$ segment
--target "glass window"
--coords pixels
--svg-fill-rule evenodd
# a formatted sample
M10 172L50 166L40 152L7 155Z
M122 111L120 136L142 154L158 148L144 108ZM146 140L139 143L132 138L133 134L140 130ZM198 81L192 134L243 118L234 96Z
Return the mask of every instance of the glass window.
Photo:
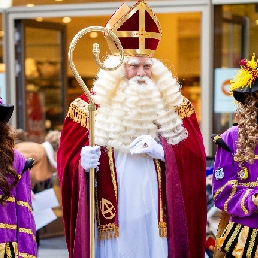
M93 2L109 2L105 0L96 0L92 1L86 0L43 0L31 1L31 2L27 0L3 0L5 1L9 4L13 6L26 6L33 3L36 5L49 5L66 4L79 4ZM112 0L112 2L120 2L121 4L121 0ZM4 5L7 6L7 3Z
M162 39L158 48L155 54L155 57L164 62L172 72L174 76L178 78L178 80L182 86L182 94L191 101L196 111L198 122L201 123L201 101L200 96L201 92L200 81L200 60L201 52L200 48L201 42L201 12L192 12L190 13L157 14L158 18L160 21L162 29Z
M213 133L222 133L230 127L236 122L235 115L235 107L231 108L234 101L233 97L229 95L229 82L235 74L237 69L239 69L239 62L242 58L246 58L250 59L255 52L258 57L258 46L257 42L258 28L258 4L242 4L240 5L216 5L214 9L215 10L214 21L214 42L215 46L214 51L214 66L215 70L214 83L214 114ZM226 105L218 111L216 109L216 105L224 104L228 103ZM222 77L226 72L227 74L222 81ZM222 98L225 103L221 102Z
M16 25L17 31L20 35L20 39L17 43L16 50L18 63L22 69L17 74L17 86L18 91L17 98L20 109L18 115L19 122L18 126L25 129L28 134L28 139L32 141L39 142L44 141L45 135L49 130L61 130L64 118L64 100L65 82L66 78L64 70L66 57L64 53L65 40L64 37L66 26L59 24L42 22L38 22L30 20L17 20Z

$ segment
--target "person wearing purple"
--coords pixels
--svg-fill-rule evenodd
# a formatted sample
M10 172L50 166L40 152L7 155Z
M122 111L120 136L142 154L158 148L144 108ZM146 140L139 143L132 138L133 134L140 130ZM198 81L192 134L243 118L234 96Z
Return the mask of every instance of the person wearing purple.
M7 258L21 258L23 257L36 258L37 254L37 250L35 234L35 224L32 212L31 199L30 175L25 157L16 150L14 148L14 139L11 128L8 123L13 111L14 107L13 105L2 104L4 100L0 99L0 257Z
M258 72L257 61L254 54L251 60L243 59L240 62L240 69L230 84L230 90L236 101L238 124L230 128L222 134L215 137L214 141L217 141L218 147L215 158L213 178L213 194L215 205L225 213L229 214L230 218L224 230L221 230L222 234L217 236L216 244L219 251L226 254L222 257L258 257L258 145Z

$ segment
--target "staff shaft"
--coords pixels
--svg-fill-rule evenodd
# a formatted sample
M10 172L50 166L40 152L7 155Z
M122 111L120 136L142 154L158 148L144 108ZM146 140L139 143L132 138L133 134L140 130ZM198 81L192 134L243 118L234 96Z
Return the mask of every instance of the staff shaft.
M90 189L90 258L94 258L95 256L95 208L95 173L94 168L91 168L90 171L89 187ZM89 112L89 128L90 140L89 144L93 147L95 143L94 142L94 129L95 105L93 104L89 104L88 108Z

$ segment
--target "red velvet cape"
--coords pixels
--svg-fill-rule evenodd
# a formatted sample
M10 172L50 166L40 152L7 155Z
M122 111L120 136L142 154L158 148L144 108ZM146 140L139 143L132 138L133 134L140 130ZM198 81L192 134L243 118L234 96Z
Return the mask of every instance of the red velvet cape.
M200 130L194 111L190 115L183 117L183 124L188 132L188 137L175 146L167 143L166 139L161 138L161 143L164 149L165 154L166 174L166 189L167 211L168 233L168 258L200 258L204 257L206 230L207 207L206 202L206 159L202 136ZM65 120L61 136L61 140L57 158L59 179L60 180L63 210L63 216L67 246L69 253L69 258L89 258L89 228L87 176L80 165L80 152L82 147L89 144L89 133L86 127L81 126L80 123L73 121L69 116ZM87 97L83 94L80 98L87 101Z

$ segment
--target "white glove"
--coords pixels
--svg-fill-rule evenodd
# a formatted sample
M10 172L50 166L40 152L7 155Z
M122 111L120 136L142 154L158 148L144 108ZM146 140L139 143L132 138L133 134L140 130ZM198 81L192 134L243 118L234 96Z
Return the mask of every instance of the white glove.
M99 164L99 159L101 154L100 150L100 146L93 146L95 147L88 146L84 146L86 147L82 147L81 154L81 166L86 170L90 169L91 168L96 168Z
M147 154L154 159L159 159L163 161L164 161L164 151L162 145L158 143L149 135L144 135L137 137L130 145L130 150L131 154L143 154L141 153Z

